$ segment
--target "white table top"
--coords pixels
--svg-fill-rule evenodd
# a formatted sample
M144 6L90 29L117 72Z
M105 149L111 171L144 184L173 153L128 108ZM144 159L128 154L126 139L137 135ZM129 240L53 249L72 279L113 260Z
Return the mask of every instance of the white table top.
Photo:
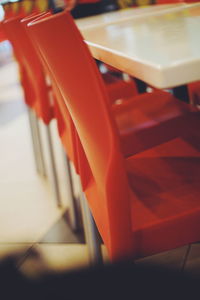
M153 5L141 7L123 9L111 12L83 18L79 19L76 20L76 24L81 28L81 30L85 29L92 28L95 26L102 26L106 24L109 24L122 22L130 19L148 15L154 14L157 12L166 10L177 7L184 7L189 6L185 3L177 3L175 4Z
M83 35L94 57L148 83L153 86L160 88L168 88L177 86L194 81L200 80L200 4L197 4L156 7L151 7L139 9L131 9L118 12L109 13L99 16L92 17L77 21L77 24Z

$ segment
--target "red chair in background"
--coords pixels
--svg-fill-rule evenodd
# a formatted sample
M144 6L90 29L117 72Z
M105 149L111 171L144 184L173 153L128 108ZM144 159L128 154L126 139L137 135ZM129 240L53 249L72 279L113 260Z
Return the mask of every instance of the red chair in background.
M20 51L17 51L17 47L14 47L15 53L15 57L17 58L19 65L19 70L21 82L24 92L25 99L25 103L27 104L29 120L33 144L34 156L36 164L36 168L38 173L46 177L46 167L44 161L44 157L42 145L40 129L35 115L30 107L31 107L31 103L35 101L32 96L32 93L30 87L30 81L27 73L25 68L20 63ZM5 13L4 17L4 21L7 21L13 18L18 17L22 18L28 14L32 12L38 13L40 11L38 5L38 1L26 0L15 2L10 2L3 4L4 12ZM2 22L2 28L5 34L5 27ZM7 40L10 34L9 34L8 32L8 37L6 36ZM16 39L16 36L13 35L13 38ZM10 31L11 35L12 35L12 30Z
M24 91L25 97L25 101L27 105L29 111L29 115L35 120L34 124L36 128L36 132L39 151L35 150L36 152L35 156L37 161L39 155L41 165L41 169L38 167L43 173L46 168L44 162L45 160L43 152L38 120L42 120L45 125L48 145L49 153L50 170L52 179L54 195L58 206L61 206L61 202L58 181L58 176L57 176L53 149L52 142L49 125L54 115L53 112L53 103L51 103L50 87L47 84L44 72L43 71L40 62L31 47L29 41L23 38L24 37L21 31L23 28L20 23L21 15L19 16L10 18L4 21L3 24L5 30L8 38L12 45L18 62L19 62L21 76L21 80Z
M179 135L164 143L157 146L133 156L124 159L120 146L119 133L109 103L107 92L93 60L72 19L68 13L64 12L44 19L34 21L28 25L28 30L36 42L43 59L51 73L52 79L58 86L72 118L84 149L77 147L77 151L79 159L79 170L83 169L83 187L85 194L101 236L107 248L111 259L118 259L128 257L142 257L200 240L200 204L198 200L200 189L198 179L200 172L199 138L197 132L200 122L198 113L190 113L190 108L172 97L169 101L162 100L161 93L159 101L164 102L163 111L156 113L158 101L152 109L148 107L151 116L141 114L147 119L142 125L148 132L150 122L155 122L158 128L165 120L165 108L167 116L171 115L171 130L175 128L183 116L183 129L179 128ZM139 112L139 99L136 103L136 119ZM87 162L80 154L82 150L87 157ZM179 116L173 114L173 107L177 113L179 107ZM190 143L187 135L194 136ZM190 133L183 131L190 126ZM55 34L52 39L52 29ZM163 129L163 136L167 133Z
M44 159L41 145L41 141L39 129L35 116L29 108L29 103L31 98L31 94L29 91L28 77L26 73L25 68L22 67L22 65L19 65L19 70L21 83L23 87L25 98L25 103L27 104L29 121L30 125L33 146L34 156L36 164L36 168L38 173L46 176L46 172L44 164ZM2 4L4 8L4 14L5 12L4 19L5 20L0 23L0 28L2 35L2 39L5 40L9 40L9 33L7 37L5 27L3 24L4 21L7 20L17 16L18 15L24 16L24 12L23 15L21 10L22 2L9 2L11 3ZM15 56L16 58L20 57L15 48Z

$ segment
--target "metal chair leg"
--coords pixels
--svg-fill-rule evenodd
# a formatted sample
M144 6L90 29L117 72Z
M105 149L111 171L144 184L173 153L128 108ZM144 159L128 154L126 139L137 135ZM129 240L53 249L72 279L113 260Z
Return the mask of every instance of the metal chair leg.
M38 118L36 117L34 112L32 112L33 121L35 134L36 138L38 152L38 155L40 162L41 175L45 177L47 176L46 168L45 163L43 147L42 142Z
M37 143L35 133L33 121L32 112L30 108L28 107L27 106L27 110L29 122L31 134L33 150L34 157L36 168L37 173L40 174L41 174L41 170L40 159L39 159Z
M71 228L73 231L77 231L79 228L78 210L77 208L74 190L73 186L73 182L71 169L69 160L65 152L62 147L62 149L66 172L65 171L66 176L68 197L69 201L69 212L70 224Z
M45 125L46 131L46 133L48 145L50 160L50 164L52 179L53 186L53 190L57 205L59 206L57 207L61 207L62 205L60 193L58 179L58 175L57 175L55 159L52 140L50 129L50 125L46 126Z
M31 131L33 146L34 155L36 163L36 168L38 173L43 176L46 176L46 170L44 158L43 150L40 132L39 123L39 122L32 109L28 108L28 114Z
M101 250L101 239L94 221L87 203L87 201L84 193L82 191L82 195L80 200L82 213L84 229L86 241L88 247L90 263L91 265L102 264L103 264L103 258Z

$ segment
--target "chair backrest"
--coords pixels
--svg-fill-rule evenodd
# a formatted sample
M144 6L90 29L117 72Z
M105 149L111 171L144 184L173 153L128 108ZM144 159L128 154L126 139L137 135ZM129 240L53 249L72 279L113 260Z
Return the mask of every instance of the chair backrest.
M34 12L35 8L34 10L35 5L34 4L35 2L31 0L22 0L21 2L20 0L19 14L23 15L21 16L26 16Z
M0 42L2 42L8 39L7 38L7 37L3 27L3 23L1 21L0 24Z
M10 2L5 2L7 3L2 3L2 5L4 12L4 19L6 19L10 17L13 17L12 3Z
M22 17L26 15L25 7L24 5L24 1L20 1L13 2L9 2L4 5L3 6L5 14L4 15L4 20L6 20L17 16L21 16ZM30 0L25 0L25 1L29 1Z
M26 104L31 107L33 106L35 101L33 93L31 91L30 85L30 81L28 80L28 76L24 66L22 62L20 53L19 42L14 33L12 30L12 18L5 19L7 20L2 21L2 26L7 38L10 42L12 45L14 51L15 57L17 60L19 67L20 76L21 82L23 86L24 93L25 99Z
M38 116L47 124L50 122L53 116L52 113L52 107L49 100L48 86L47 85L42 65L38 57L30 39L29 38L24 27L21 23L21 16L17 16L4 21L4 26L6 30L8 37L13 46L16 56L21 68L25 70L26 75L28 84L29 96L30 98L29 103L35 110Z
M98 71L97 67L72 18L68 12L63 12L41 20L34 21L28 25L30 33L35 40L42 55L44 61L50 70L52 76L57 83L70 113L79 136L91 170L90 178L91 190L91 197L88 198L89 204L101 235L112 257L112 251L115 247L115 255L118 256L133 251L133 243L131 235L130 198L130 192L126 175L124 161L120 151L117 129L113 120L109 105L108 97L101 77ZM90 191L90 186L88 186L86 191Z
M49 2L51 1L47 0L34 0L34 9L36 13L40 13L45 12L49 9Z
M22 17L32 13L36 13L39 14L48 10L49 6L49 0L21 0L14 2L10 2L3 4L2 3L5 14L5 19L12 18L10 17L20 16Z
M21 5L22 1L17 1L15 2L11 2L11 9L13 17L15 16L19 16L21 12Z
M77 137L76 136L74 126L67 108L64 102L62 95L54 81L51 81L51 86L53 94L54 102L54 115L57 121L57 125L58 131L62 141L62 143L67 154L69 159L73 162L76 172L79 173L78 166L78 160L76 152ZM38 14L34 13L27 17L21 20L21 23L26 32L26 36L28 35L27 28L27 24L33 20L37 18L41 18L52 15L50 11ZM28 37L31 42L32 51L34 51L40 61L45 72L49 78L49 71L47 66L43 64L43 61L41 60L39 50L35 46L32 40Z

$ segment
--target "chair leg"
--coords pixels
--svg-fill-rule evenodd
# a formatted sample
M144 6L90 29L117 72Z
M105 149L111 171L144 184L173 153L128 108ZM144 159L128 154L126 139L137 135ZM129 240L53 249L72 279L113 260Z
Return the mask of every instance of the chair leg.
M42 161L43 153L39 153L42 151L41 147L39 147L39 143L41 144L40 138L40 134L38 138L38 130L36 130L36 123L37 121L32 110L28 107L27 109L29 122L31 133L32 140L33 150L37 173L41 175L46 176L46 172L44 164L44 158Z
M68 197L69 201L69 212L70 224L71 228L73 231L77 231L79 228L78 211L76 203L74 190L73 186L73 182L70 164L69 160L65 152L62 147L62 149L66 172L65 171L66 176Z
M43 147L42 142L40 129L39 125L39 121L37 117L36 117L34 112L32 112L34 128L36 138L38 153L37 151L40 162L40 170L41 170L40 174L45 177L47 176L46 168L45 163Z
M84 230L86 241L88 247L90 263L91 265L102 264L103 264L103 259L101 249L101 239L94 221L87 203L87 201L84 193L82 191L82 195L80 200L82 213Z
M51 177L52 175L53 190L55 199L58 206L59 207L63 206L62 205L60 193L58 179L58 177L56 169L55 157L53 147L52 139L50 129L50 125L46 126L45 125L46 131L46 133L48 146L50 161Z
M32 144L34 157L36 168L37 173L40 174L41 171L40 166L39 156L37 154L38 150L37 148L37 144L35 136L33 120L31 112L31 110L28 106L27 110L29 123L30 127L31 135Z

